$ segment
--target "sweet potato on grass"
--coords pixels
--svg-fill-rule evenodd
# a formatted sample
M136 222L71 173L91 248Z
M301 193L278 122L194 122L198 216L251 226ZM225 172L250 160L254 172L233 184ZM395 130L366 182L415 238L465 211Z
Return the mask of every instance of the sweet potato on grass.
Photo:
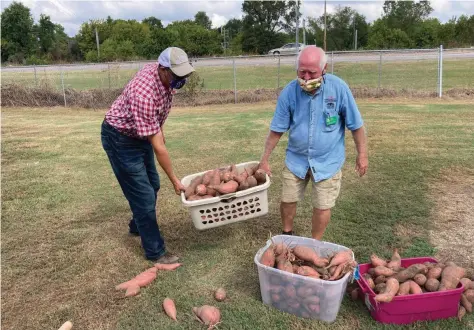
M460 281L465 275L465 269L461 267L459 267L455 265L449 265L444 268L441 275L441 280L440 284L439 291L444 291L456 288Z
M461 298L461 305L465 308L468 313L472 313L472 304L467 298L464 293L463 295L462 293Z
M375 296L375 301L380 302L391 302L397 293L399 289L399 283L396 279L392 278L388 278L386 284L386 288L384 292Z
M461 321L464 316L466 313L466 309L462 306L460 306L458 311L458 315L457 316L459 321Z
M426 290L429 292L434 292L438 291L440 283L437 279L433 278L428 278L424 285Z
M164 310L167 316L168 316L175 321L177 321L177 317L176 319L177 313L175 304L173 300L167 297L168 298L165 298L162 304Z
M198 308L194 306L192 310L202 323L208 326L208 329L211 329L219 323L221 319L221 315L219 309L215 308L217 307L206 305L202 306Z
M464 294L469 302L474 303L474 289L471 289L464 291Z
M459 281L463 284L464 288L464 292L470 289L474 289L474 282L472 281L468 278L463 278Z

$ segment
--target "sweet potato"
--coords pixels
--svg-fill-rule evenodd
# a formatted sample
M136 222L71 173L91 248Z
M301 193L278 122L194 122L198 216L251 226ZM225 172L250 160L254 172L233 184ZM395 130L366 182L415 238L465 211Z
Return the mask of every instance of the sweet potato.
M147 286L149 284L155 280L156 276L156 271L155 273L147 271L146 271L139 274L132 280L136 281L134 282L141 287Z
M221 302L225 300L227 296L226 293L225 289L221 288L218 288L214 293L214 297L217 301Z
M402 283L412 278L419 273L423 272L428 269L422 264L414 264L392 276L394 278L400 283Z
M438 291L440 283L437 279L433 278L428 278L424 285L427 291L430 292L434 292Z
M232 180L229 181L224 183L222 183L219 185L210 185L207 187L215 190L221 194L225 195L226 194L232 193L236 191L239 185L236 181Z
M394 270L398 270L401 266L401 258L398 252L398 249L395 248L392 255L391 260L387 265L386 267Z
M358 300L359 296L359 290L360 292L359 288L354 288L356 289L351 290L350 295L352 300Z
M66 321L65 323L61 325L61 327L57 330L71 330L73 326L72 322L70 321Z
M405 281L407 282L402 283L399 285L399 289L397 293L398 296L404 296L409 294L410 292L410 281Z
M426 282L427 279L425 275L421 274L416 274L418 275L415 275L413 279L419 286L423 286Z
M198 308L194 306L192 310L202 323L208 326L208 329L212 329L214 326L220 322L221 317L219 309L215 307L207 305L202 306Z
M369 274L373 277L377 276L375 274L375 268L369 268L367 272Z
M256 178L253 176L249 176L246 181L248 183L249 187L249 188L253 188L253 187L257 186L258 183L257 182Z
M126 297L128 297L135 296L140 293L140 286L137 284L135 284L130 286L126 289L125 296Z
M282 243L275 244L274 247L274 251L275 255L278 255L286 253L288 251L288 247L285 243L281 242Z
M167 316L168 316L175 321L177 321L177 317L176 319L177 313L175 304L173 300L167 297L168 298L165 298L162 304L164 310Z
M257 181L258 184L262 184L266 182L266 172L262 169L258 169L253 175Z
M203 176L198 176L194 178L193 178L190 183L188 187L185 190L185 195L186 199L195 193L196 187L200 184L202 183Z
M199 184L196 188L196 192L195 190L196 195L203 196L207 194L207 187L203 184Z
M464 294L468 300L469 302L474 303L474 289L469 289L465 291Z
M380 283L375 286L374 291L376 293L383 293L385 291L386 287L386 283Z
M336 280L343 276L343 271L346 265L346 263L342 263L337 266L334 272L329 279L330 280Z
M303 299L312 295L314 292L313 288L310 286L301 286L296 289L296 293L299 298L303 298Z
M325 267L329 263L327 259L325 258L321 258L312 248L300 245L293 247L293 254L300 259L304 261L308 261L314 264L315 266L320 267Z
M270 267L274 267L275 261L275 256L273 246L270 246L262 255L260 262L264 265Z
M468 278L463 278L459 281L463 284L464 288L464 292L470 289L474 289L474 282L472 281Z
M465 308L468 313L472 313L472 304L463 293L461 296L461 305Z
M371 276L369 274L365 273L363 276L363 277L367 282L368 286L372 289L376 288L375 287L375 283Z
M441 280L440 284L439 291L444 291L456 288L460 281L465 275L465 269L461 267L451 265L447 265L443 270L441 276Z
M375 301L380 302L391 302L398 291L399 287L399 283L396 279L392 278L388 278L386 284L386 288L384 292L375 296Z
M256 165L252 166L245 168L245 170L248 174L248 176L252 176L257 170L259 166L260 165Z
M202 184L207 185L205 186L209 185L214 174L214 170L209 170L211 171L208 171L203 175Z
M277 262L277 269L291 273L293 273L293 268L291 262L290 262L287 260L283 259L279 259Z
M377 276L374 281L374 282L376 285L381 283L385 283L387 278L383 275L379 275L381 276Z
M378 266L382 266L386 267L387 263L387 262L376 255L377 254L372 254L370 258L371 259L371 263L374 268Z
M421 288L415 281L411 280L409 281L410 289L410 294L419 294L423 293Z
M296 290L294 286L293 285L290 285L286 286L283 292L286 297L290 299L292 299L296 298Z
M429 270L426 276L429 280L431 278L438 279L440 278L443 268L439 267L440 266L436 266L430 269Z
M155 263L154 266L156 269L157 270L162 270L171 271L176 269L182 265L181 263L165 264L159 263Z
M374 269L376 277L377 276L383 275L387 277L395 274L395 271L389 268L382 266L378 266Z
M304 276L310 276L319 278L320 276L320 274L315 270L311 267L307 266L300 266L297 271L297 274Z
M344 250L346 251L341 251L336 254L333 258L331 258L329 265L325 268L328 268L332 266L337 266L351 261L353 256L352 250Z
M436 264L431 262L427 262L429 261L423 263L428 269L429 270L433 268L433 266L434 268Z
M458 311L458 315L457 316L459 321L461 321L464 316L466 313L466 309L462 306L460 306Z

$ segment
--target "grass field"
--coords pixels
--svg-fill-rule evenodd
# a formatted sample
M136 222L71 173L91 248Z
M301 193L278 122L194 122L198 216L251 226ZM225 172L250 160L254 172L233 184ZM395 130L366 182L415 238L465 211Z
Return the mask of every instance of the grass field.
M404 89L411 89L427 91L437 91L437 61L429 60L421 60L410 62L386 62L382 64L380 79L380 87L399 90ZM138 69L122 69L118 66L112 64L110 70L103 70L65 71L64 76L65 86L77 89L102 88L122 88ZM377 88L379 84L379 62L362 62L360 63L334 63L334 73L346 81L350 86L357 87ZM274 66L249 66L237 67L236 76L237 90L261 88L276 88L278 84L278 67L276 63ZM444 67L443 88L468 88L474 86L474 59L465 60L444 60ZM197 71L204 80L204 89L234 89L232 64L228 66L214 67L198 67ZM28 73L22 73L2 72L2 79L4 83L13 82L30 85L35 85L35 79L33 69ZM61 88L61 77L59 72L42 71L38 67L37 76L38 83L48 82L52 85ZM282 65L280 69L280 87L292 80L295 75L294 67L290 65ZM328 73L332 67L328 64Z
M269 214L261 218L202 232L195 230L187 212L164 175L158 204L159 223L169 248L182 256L183 267L174 272L163 273L137 297L126 299L113 289L115 285L134 276L150 265L143 259L139 239L127 235L129 211L100 143L100 125L105 111L55 108L47 109L3 108L2 116L2 329L56 329L67 320L72 320L76 329L205 329L192 317L191 308L201 304L214 304L211 291L221 285L226 288L232 300L219 304L223 317L220 329L473 329L474 317L470 314L461 323L454 319L402 327L379 325L370 317L364 304L345 297L336 322L331 324L299 319L263 305L261 301L257 271L253 258L257 250L264 245L269 235L280 233L279 201L286 137L277 146L271 160L274 174L269 192ZM344 169L342 191L324 239L352 248L359 262L366 262L373 251L387 257L393 247L399 247L403 257L434 255L436 244L428 238L434 225L431 216L433 206L429 185L442 179L441 173L455 169L460 173L474 173L474 103L447 103L432 101L410 103L358 101L369 135L369 174L361 179L354 174L354 147L349 134L347 138L347 161ZM273 102L249 105L227 105L224 112L221 106L174 109L165 126L167 143L178 177L227 164L259 160L274 107ZM309 236L311 207L308 195L298 208L295 231L298 235ZM167 295L175 300L178 310L178 323L168 319L161 310L160 304ZM456 255L455 262L464 257Z

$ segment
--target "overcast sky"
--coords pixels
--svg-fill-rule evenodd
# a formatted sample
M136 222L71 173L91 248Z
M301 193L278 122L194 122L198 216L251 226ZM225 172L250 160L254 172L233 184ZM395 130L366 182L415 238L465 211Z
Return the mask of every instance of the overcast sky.
M162 20L165 25L176 20L192 19L197 11L205 11L212 21L214 27L219 27L232 18L238 18L242 16L241 7L243 1L232 0L216 1L132 1L63 1L53 0L45 1L19 0L31 9L35 22L37 22L42 13L50 16L53 22L63 25L66 33L70 36L76 35L82 23L92 19L106 18L109 14L113 19L135 19L139 21L150 16L154 16ZM462 1L432 0L431 4L434 10L431 16L445 22L454 16L459 16L463 14L474 15L474 1ZM327 12L333 12L338 5L349 6L366 16L369 22L381 17L383 1L327 1ZM303 0L302 12L304 16L318 17L324 13L324 1L317 1ZM9 5L12 1L1 0L1 6L2 10Z

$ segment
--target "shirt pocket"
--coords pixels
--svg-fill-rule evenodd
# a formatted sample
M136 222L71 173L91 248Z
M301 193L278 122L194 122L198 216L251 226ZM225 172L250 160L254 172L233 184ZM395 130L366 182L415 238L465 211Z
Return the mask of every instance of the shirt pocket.
M338 110L338 105L336 101L332 101L328 102L325 102L324 105L323 110L324 108L323 115L323 131L326 132L331 132L335 130L339 127L340 127L340 116Z

